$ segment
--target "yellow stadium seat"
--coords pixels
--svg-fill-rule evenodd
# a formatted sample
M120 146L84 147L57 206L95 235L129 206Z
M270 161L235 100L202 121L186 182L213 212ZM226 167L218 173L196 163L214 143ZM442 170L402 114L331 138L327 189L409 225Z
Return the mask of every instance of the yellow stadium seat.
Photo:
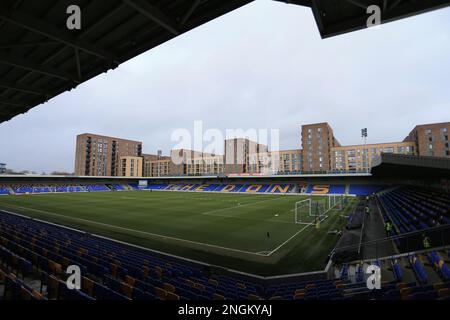
M156 297L161 300L165 300L167 295L167 293L164 289L157 287L155 287L154 290Z
M215 293L214 292L212 299L215 300L225 300L225 297L222 295Z
M167 292L166 296L166 300L180 300L180 297L178 295L171 292Z
M412 289L409 287L404 287L400 289L400 294L403 298L403 296L408 296L412 293Z
M210 284L215 286L219 286L217 285L219 284L217 280L213 279L209 279L208 282Z
M397 282L396 287L397 289L401 289L406 287L406 284L402 282L398 283Z
M246 289L246 288L245 284L238 282L236 283L236 287L242 289Z
M445 288L445 284L441 282L437 282L439 283L435 283L433 286L434 290L437 291L441 289Z
M304 294L302 295L306 294L306 290L304 289L299 289L295 290L294 296L295 295L297 295Z
M195 283L194 286L195 288L200 290L203 291L205 290L205 286L204 285L199 283Z
M39 292L37 290L33 290L31 294L34 299L39 300L44 300L44 296Z
M450 289L446 288L442 288L444 289L439 289L438 292L438 296L441 297L446 297L450 296Z
M126 296L131 299L132 297L133 291L133 287L125 283L122 283L121 286L122 293Z
M128 275L126 276L125 277L125 283L130 286L134 286L135 284L135 279L132 277Z
M175 293L176 289L174 285L173 287L173 285L168 283L164 283L163 285L163 289L167 291L167 292L174 293Z
M93 296L93 292L94 282L88 278L84 277L82 279L82 287L85 292L86 293L90 296Z

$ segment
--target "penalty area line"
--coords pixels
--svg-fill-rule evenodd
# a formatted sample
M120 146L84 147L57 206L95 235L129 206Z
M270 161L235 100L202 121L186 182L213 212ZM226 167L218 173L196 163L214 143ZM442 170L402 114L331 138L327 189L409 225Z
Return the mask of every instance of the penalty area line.
M303 228L298 231L293 235L277 247L268 253L267 256L271 256L273 254L293 239L299 234L305 230L309 227L313 225L314 224L308 224L303 227Z

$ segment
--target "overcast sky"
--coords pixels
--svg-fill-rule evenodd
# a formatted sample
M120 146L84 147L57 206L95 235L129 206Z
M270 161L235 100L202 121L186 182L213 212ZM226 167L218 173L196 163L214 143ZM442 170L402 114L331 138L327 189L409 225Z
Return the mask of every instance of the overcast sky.
M205 129L216 128L224 131L231 128L280 129L281 148L300 148L300 125L309 123L329 122L341 144L361 144L360 129L367 126L369 134L368 143L399 141L403 139L416 124L450 121L450 8L445 9L383 25L375 30L364 30L328 39L321 39L310 9L267 0L257 1L178 37L123 64L118 68L89 81L20 116L0 125L0 162L6 162L8 167L16 170L53 171L73 171L76 135L87 132L143 141L143 152L154 153L161 148L166 155L176 143L170 140L172 132L178 128L193 129L194 120L202 120Z

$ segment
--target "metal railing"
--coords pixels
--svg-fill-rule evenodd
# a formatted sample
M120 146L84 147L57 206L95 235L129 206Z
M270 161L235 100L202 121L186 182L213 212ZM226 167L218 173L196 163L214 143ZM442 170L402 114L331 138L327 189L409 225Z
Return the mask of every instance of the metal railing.
M450 225L444 225L427 229L379 239L369 241L358 244L335 248L330 255L332 260L336 252L349 251L359 252L359 260L373 260L385 257L393 256L401 254L414 252L428 249L437 248L450 247ZM428 237L430 241L430 247L424 247L424 237ZM344 261L348 263L352 261Z

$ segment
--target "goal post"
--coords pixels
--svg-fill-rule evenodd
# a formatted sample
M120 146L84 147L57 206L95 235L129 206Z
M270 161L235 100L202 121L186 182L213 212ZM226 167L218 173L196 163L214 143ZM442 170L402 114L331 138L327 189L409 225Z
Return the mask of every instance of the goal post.
M329 213L333 210L342 210L345 205L345 197L342 195L328 195L330 196L314 197L310 197L306 199L299 201L295 202L295 207L294 211L295 215L295 224L310 224L325 220L328 216Z
M312 212L311 199L304 199L306 200L302 200L295 203L295 223L297 224L302 222L305 221L305 218L311 216Z

